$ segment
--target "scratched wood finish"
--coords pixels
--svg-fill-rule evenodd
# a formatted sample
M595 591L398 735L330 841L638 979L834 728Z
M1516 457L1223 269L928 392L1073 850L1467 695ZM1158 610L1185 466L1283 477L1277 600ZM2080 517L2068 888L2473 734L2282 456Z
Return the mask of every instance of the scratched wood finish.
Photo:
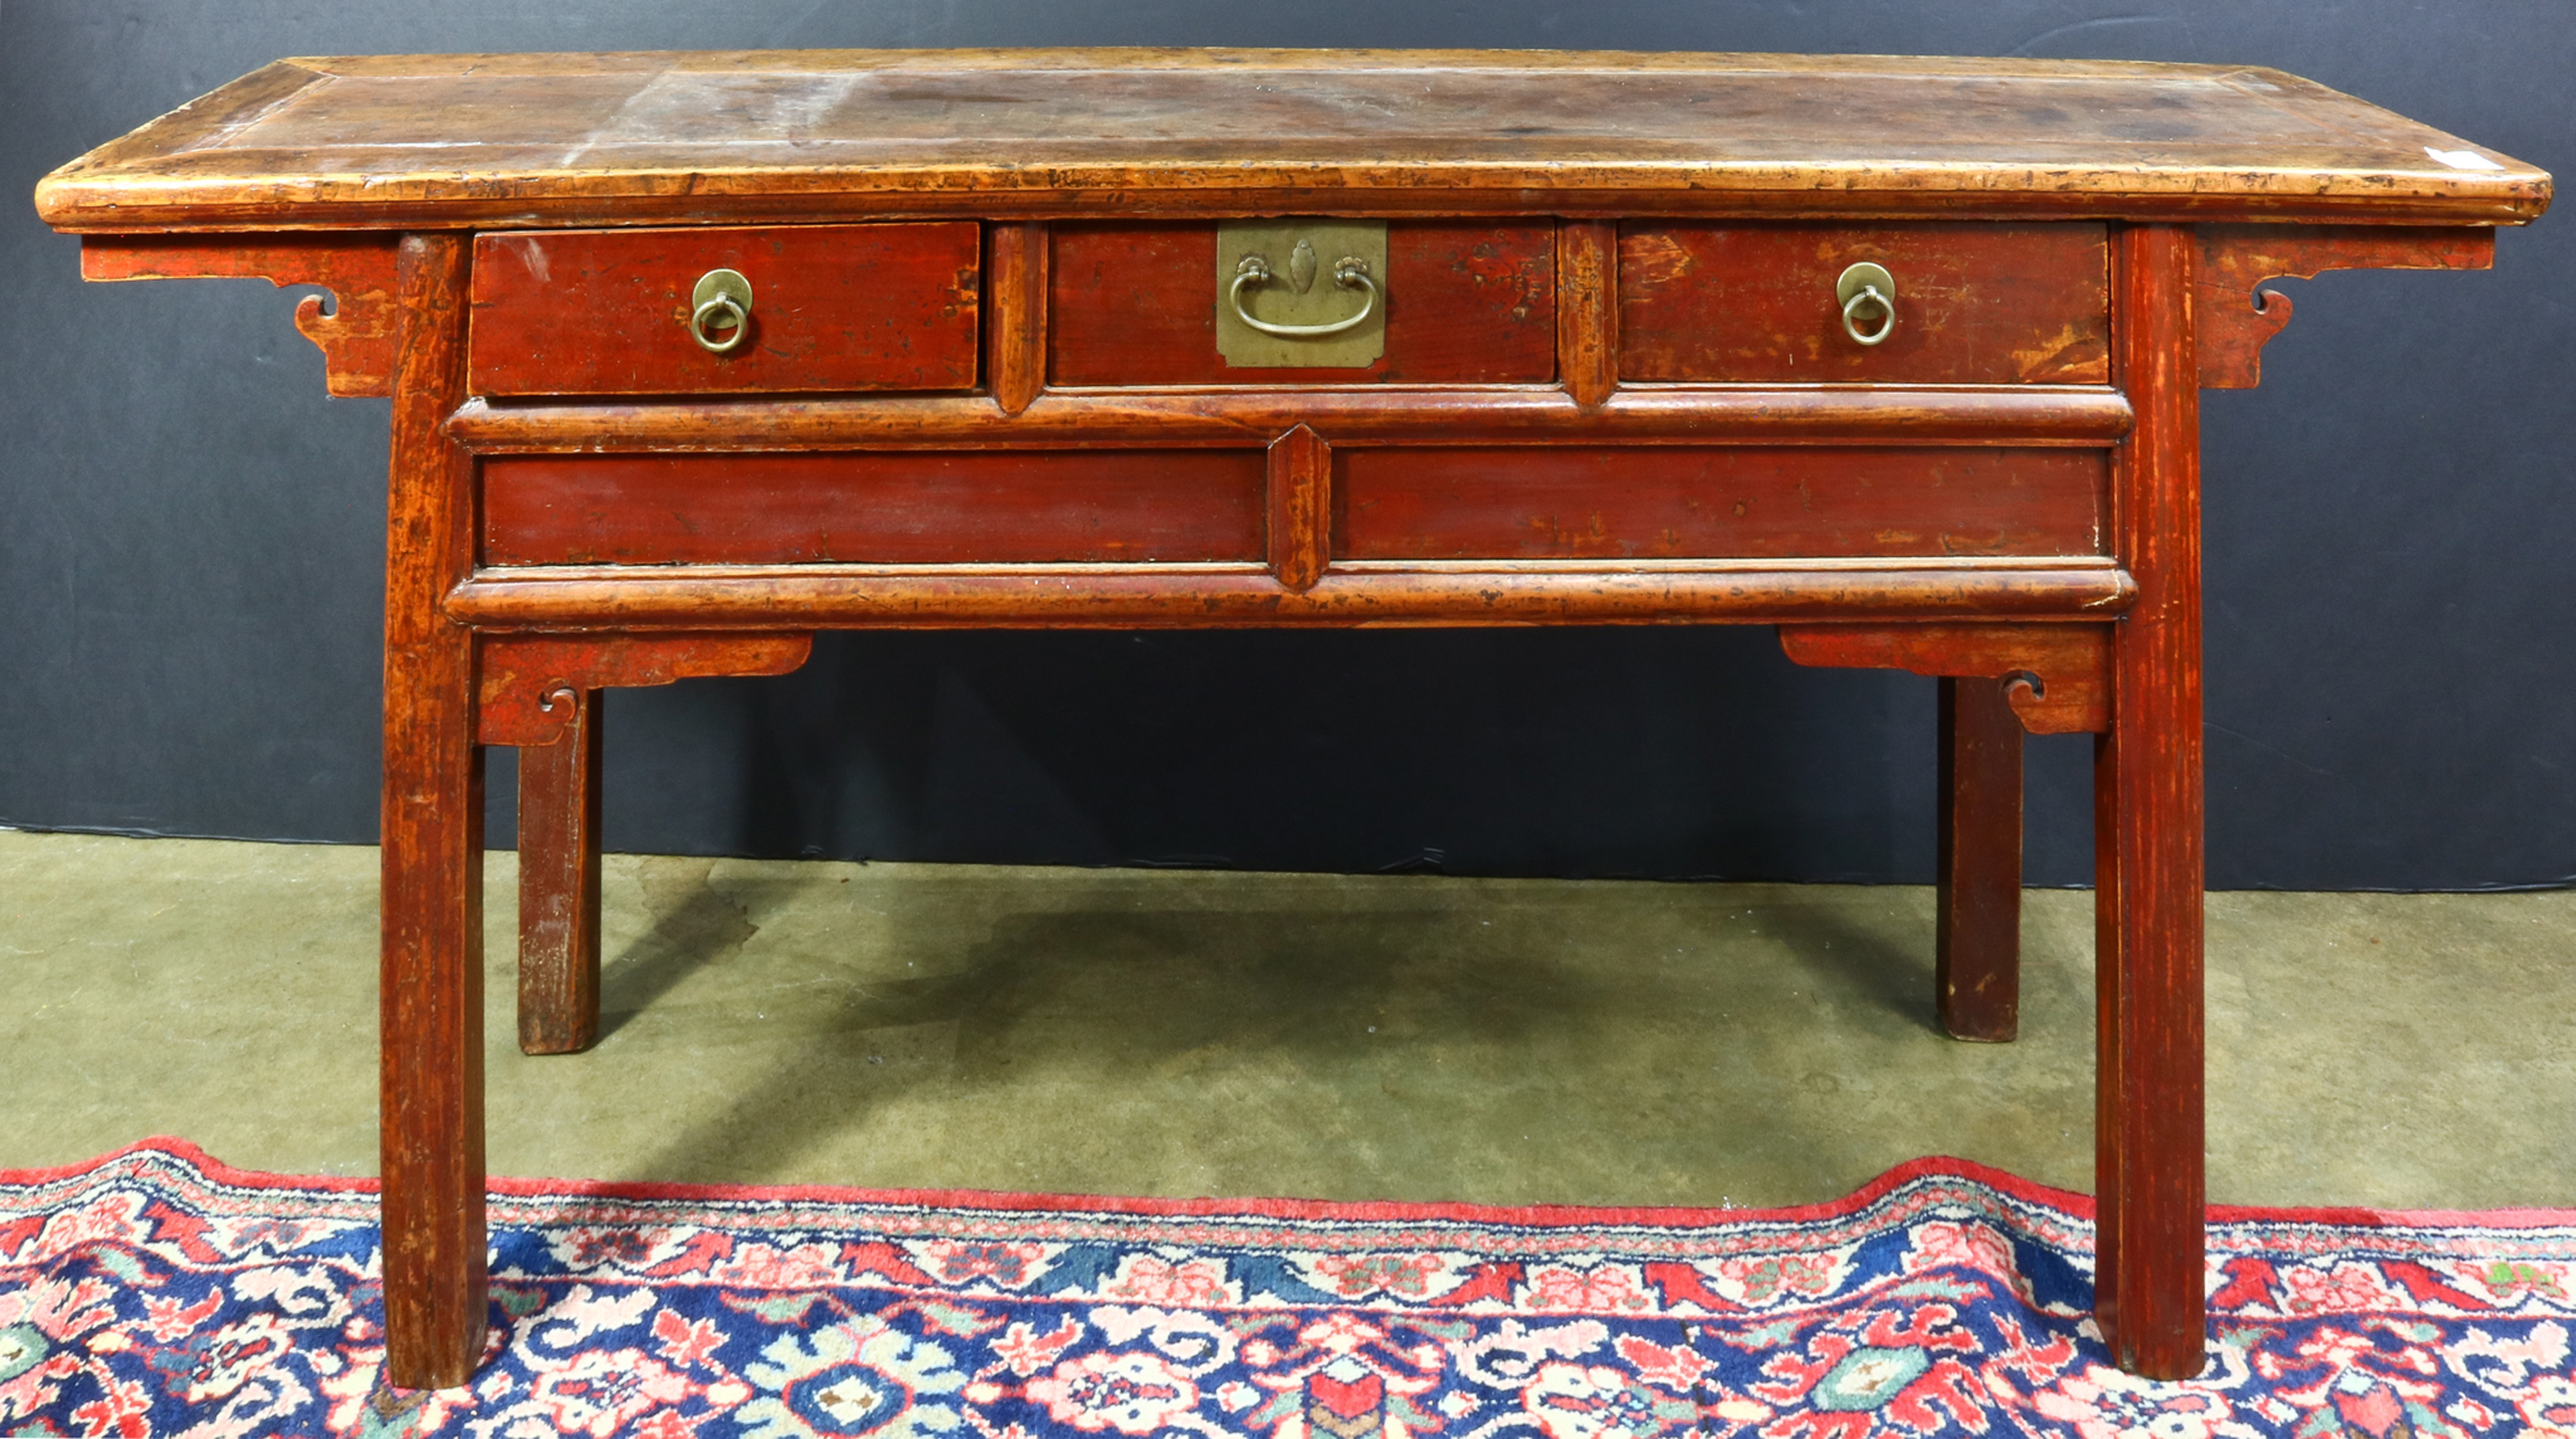
M483 571L449 595L448 614L478 627L538 629L574 625L656 628L872 627L1140 628L1270 626L1766 623L1999 617L2059 620L2116 617L2132 599L2128 577L2108 564L2045 563L2005 566L1902 560L1854 566L1815 561L1657 566L1643 561L1601 570L1552 563L1428 565L1337 564L1305 592L1289 590L1264 565L1031 567L992 569L833 566L556 568Z
M2284 219L2520 223L2547 205L2545 173L2312 83L2268 69L2105 62L1625 53L1057 50L305 58L278 62L57 170L38 185L39 213L62 229L712 222L898 214L979 217L1267 213L1808 214ZM2444 164L2430 152L2467 152L2492 169Z
M471 380L476 393L493 395L590 394L600 395L966 389L976 384L981 234L971 222L622 231L520 232L481 236L475 246ZM702 275L720 267L738 271L753 287L749 335L732 352L711 354L687 333L693 289Z
M2149 1376L2187 1375L2201 1359L2200 781L2195 289L2207 299L2211 383L2251 383L2254 352L2287 308L2253 308L2253 282L2315 263L2482 263L2486 240L2440 230L2528 222L2548 205L2548 175L2277 71L2099 62L1464 52L883 52L283 60L46 176L36 207L56 227L99 237L92 273L322 275L343 305L302 315L343 393L394 392L385 697L383 1076L388 1379L405 1387L462 1383L482 1350L479 737L488 742L571 744L572 697L687 664L791 665L813 628L1774 622L1802 662L1892 664L1993 686L2026 730L2098 728L2100 1325L2117 1361ZM1110 334L1050 338L1056 225L1199 233L1227 216L1388 217L1414 235L1550 236L1494 274L1454 265L1391 299L1448 357L1392 349L1380 383L1157 367L1112 303L1073 318ZM600 261L603 284L685 286L737 243L789 246L854 223L949 224L966 236L920 329L844 332L719 372L690 352L604 366L617 347L679 330L671 292L631 310L565 302L545 283L467 319L469 231L482 228L487 275L554 246L655 246L684 263L668 280ZM1829 268L1866 256L1898 271L1899 337L1868 356L1830 350ZM885 553L884 479L946 466L1007 479L984 510L925 480L917 565L831 558ZM1809 477L1823 517L1781 521L1762 542L1822 556L1732 558L1769 490L1708 510L1727 465ZM1223 475L1123 501L1114 482L1049 509L1083 464ZM1145 563L1122 550L1139 515L1213 525L1175 552L1231 557ZM816 557L804 562L472 565L478 542L500 556ZM538 775L564 849L584 795L569 766ZM1990 849L2002 826L1974 820L1954 724L1951 822ZM1164 392L1047 394L1047 366L1064 371ZM414 230L388 270L361 230ZM494 474L491 528L475 520L477 456ZM756 328L791 332L804 311L755 303ZM562 903L579 867L555 862L540 903ZM962 392L806 398L812 387ZM1510 330L1476 333L1511 284ZM2048 483L1932 484L1971 473ZM2028 543L2077 553L1973 554ZM593 226L661 235L535 234Z
M523 1054L568 1054L587 1050L597 1039L600 1015L601 764L604 744L602 690L565 688L552 699L570 713L553 743L520 746L517 824L519 877L518 1042Z
M996 406L985 398L902 396L772 402L467 403L452 420L451 433L482 453L569 451L763 451L906 447L1068 447L1203 444L1262 445L1301 422L1339 442L1442 439L1453 442L1673 440L2106 446L2129 430L2133 416L2127 398L2113 390L2024 387L1917 389L1745 387L1625 390L1589 410L1555 389L1422 390L1091 392L1041 394L1006 427L996 425Z
M2089 450L1976 448L1851 450L1801 447L1558 447L1546 448L1346 448L1340 451L1334 488L1336 558L1385 559L2059 555L2099 552L2103 453Z
M213 240L191 235L89 236L82 243L82 278L94 281L227 277L267 279L279 287L313 285L332 292L329 312L318 295L300 299L293 318L299 331L326 354L326 391L336 397L391 396L402 318L395 296L397 237L391 234L289 235Z
M1568 396L1580 407L1593 410L1608 400L1616 387L1618 362L1617 226L1599 221L1569 221L1559 228L1558 245L1559 299L1557 309L1557 364Z
M2153 1378L2188 1378L2204 1367L2203 828L2198 380L2194 331L2194 240L2188 229L2149 225L2121 234L2115 279L2123 321L2114 367L2139 411L2138 427L2113 464L2117 553L2139 584L2138 602L2115 629L2112 679L2117 700L2109 731L2097 740L2095 790L2097 889L2097 1314L2106 1344L2124 1369Z
M810 655L811 633L649 633L604 629L589 633L484 635L479 652L476 733L481 743L527 747L556 743L578 714L561 697L599 689L658 686L691 677L781 675L800 667Z
M2495 233L2489 228L2418 229L2365 226L2206 225L2196 228L2199 251L2195 281L2200 385L2209 388L2252 388L2260 383L2260 350L2291 321L2294 303L2286 293L2257 288L2262 281L2277 278L2310 278L2333 269L2487 269L2493 265Z
M1228 366L1216 348L1215 228L1207 225L1070 224L1051 227L1050 380L1064 386L1236 384L1293 385L1372 383L1544 383L1554 378L1554 231L1548 225L1410 221L1388 227L1385 352L1366 367L1286 368Z
M467 1383L481 1360L486 1326L482 1002L482 870L483 752L474 739L474 636L441 610L441 599L469 570L473 554L471 457L442 434L443 420L464 395L468 241L458 235L414 235L400 241L395 292L404 321L395 371L388 509L381 872L381 1160L388 1382L407 1388L451 1387Z
M743 564L839 561L902 564L1256 560L1265 556L1265 463L1260 449L896 452L817 454L496 457L485 461L483 555L488 564Z
M2005 701L2030 733L2099 733L2108 728L2112 701L2110 629L2097 624L2011 624L1938 622L1894 625L1846 624L1783 626L1779 634L1785 652L1796 663L1820 666L1891 668L1932 676L2003 679Z
M1946 1033L1966 1041L2002 1043L2017 1037L2019 931L2023 838L2023 725L2007 698L2005 681L1979 677L1939 679L1936 871L1936 1009Z
M1281 585L1295 592L1309 590L1321 576L1329 558L1331 449L1312 429L1300 424L1273 442L1267 453L1267 538L1270 569Z
M988 226L986 276L988 289L987 384L994 402L1006 416L1022 413L1045 385L1049 245L1045 226L1027 223L1007 223Z
M1778 383L2099 384L2108 380L2107 240L2103 228L2091 225L1926 224L1861 226L1650 222L1623 226L1618 251L1618 375L1629 382L1721 381ZM1848 265L1866 261L1884 265L1896 285L1894 329L1885 341L1866 347L1846 334L1835 283Z

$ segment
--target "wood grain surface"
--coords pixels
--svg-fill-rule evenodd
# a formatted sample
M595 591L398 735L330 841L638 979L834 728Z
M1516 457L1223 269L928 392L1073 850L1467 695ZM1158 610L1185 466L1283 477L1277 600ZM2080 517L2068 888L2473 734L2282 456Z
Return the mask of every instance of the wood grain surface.
M2009 1042L2017 1036L2024 785L2023 727L2005 695L2005 681L1980 677L1944 677L1938 681L1935 1006L1944 1030L1957 1039L1994 1043Z
M1368 367L1280 368L1230 366L1218 352L1215 319L1216 230L1206 225L1072 224L1052 226L1050 381L1063 386L1231 384L1298 385L1370 383L1546 383L1554 377L1554 230L1548 225L1409 221L1388 227L1385 352Z
M1823 666L1892 668L1930 676L1994 678L2003 681L2002 698L2030 733L2098 733L2109 727L2111 710L2111 631L2102 625L1932 622L1889 625L1855 624L1784 625L1779 632L1785 653L1796 663Z
M892 214L1035 218L1078 214L1407 213L2100 216L2521 223L2547 205L2546 173L2310 82L2264 68L2104 62L1614 52L1051 50L349 57L282 60L60 168L38 185L39 213L61 229L710 223L787 215L810 221Z
M599 1024L602 763L605 725L602 690L565 687L547 698L568 713L552 743L520 746L517 821L519 896L517 1029L520 1051L531 1055L578 1053L596 1042Z
M2108 381L2107 251L2104 228L2095 225L1921 224L1908 225L1702 224L1650 222L1621 227L1618 262L1618 374L1625 381L1992 384L2028 383L2099 384ZM1884 265L1897 287L1893 330L1877 345L1859 345L1845 330L1835 283L1845 268L1861 261Z
M397 236L383 233L324 234L213 238L188 235L118 235L85 237L82 244L82 278L93 281L220 277L265 278L279 287L313 285L332 292L328 311L319 296L299 300L294 323L326 356L326 392L338 397L391 396L402 318L394 293Z
M443 433L443 420L464 396L468 242L460 235L404 236L397 255L396 297L403 322L395 369L388 498L381 824L380 1128L388 1382L409 1389L465 1384L481 1361L487 1324L483 1035L483 752L475 736L474 635L442 609L442 599L472 566L472 458Z
M1305 592L1288 589L1263 565L940 567L846 566L529 568L484 570L449 593L445 610L458 621L495 629L591 626L650 628L1187 628L1287 625L1340 627L1584 624L1781 623L1821 620L2020 618L2063 620L2116 617L2134 598L2130 578L2107 562L1895 561L1842 564L1816 561L1587 566L1550 563L1337 564Z
M1264 453L1249 449L1111 450L1042 454L1013 451L919 451L843 454L498 457L485 461L483 554L494 565L612 563L641 565L848 562L914 564L1257 560L1265 555Z
M2113 463L2114 550L2138 580L2138 602L2114 629L2112 724L2097 741L2096 757L2098 1322L2120 1367L2151 1378L2187 1378L2204 1368L2205 1149L2203 1019L2204 855L2198 371L2194 358L2195 239L2185 227L2148 226L2122 232L2114 270L2122 325L2114 369L2140 411L2138 426Z
M481 453L590 450L689 452L915 447L1262 445L1301 422L1334 442L1448 439L1455 442L1737 440L1899 445L2009 442L2015 445L2105 447L2129 431L2133 417L2127 397L2107 387L1884 388L1641 387L1617 391L1591 409L1556 388L1429 389L1084 391L1042 393L1008 423L988 398L922 396L734 402L467 404L450 421L449 432Z
M2493 265L2495 231L2484 228L2425 229L2381 226L2204 225L2196 228L2199 250L2195 296L2200 384L2206 388L2253 388L2260 383L2260 349L2291 321L2294 302L2283 292L2257 289L2261 281L2282 277L2309 278L2332 269L2487 269Z
M981 232L971 223L939 223L672 230L529 232L481 236L475 245L471 380L475 392L490 395L574 395L968 389L977 382ZM712 354L688 334L693 287L718 267L738 271L754 288L748 334L732 351Z
M1333 497L1336 559L1783 558L1801 556L2073 555L2100 551L2104 453L2080 449L1735 447L1659 446L1621 447L1346 447L1339 451Z

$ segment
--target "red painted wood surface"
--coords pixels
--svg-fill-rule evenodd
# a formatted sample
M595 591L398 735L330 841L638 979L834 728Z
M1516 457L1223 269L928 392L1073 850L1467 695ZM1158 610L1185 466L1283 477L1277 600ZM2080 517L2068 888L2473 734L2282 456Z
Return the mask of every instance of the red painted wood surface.
M1542 448L1339 448L1334 493L1336 558L1379 559L2042 555L2098 552L2104 452L2082 449L1603 446Z
M1592 410L1606 401L1617 385L1617 317L1618 313L1616 270L1617 226L1603 221L1568 221L1560 227L1558 242L1558 366L1567 393L1578 406Z
M1017 415L1027 408L1044 386L1046 357L1048 240L1044 224L1004 223L988 226L986 274L987 296L987 384L995 404L1007 415Z
M800 667L810 655L812 634L743 631L673 632L598 629L586 634L486 634L479 652L477 738L482 744L530 747L556 744L580 714L561 697L605 688L658 686L693 677L786 674Z
M2018 953L2023 845L2023 729L1999 679L1944 677L1939 682L1936 877L1936 1008L1944 1029L1957 1039L2006 1043L2016 1037L2019 993Z
M1181 628L1311 626L1747 623L1804 625L1825 621L2080 620L2114 617L2131 602L2131 581L2108 564L1963 565L1901 560L1807 567L1766 562L1570 567L1557 562L1474 562L1448 566L1356 561L1334 567L1307 592L1289 590L1264 566L1077 565L993 570L947 567L889 572L880 567L824 565L709 568L652 566L561 567L485 570L452 591L446 609L460 620L491 627L772 628L782 625L846 628Z
M1619 377L1628 382L2104 383L2108 377L2107 249L2101 225L1951 224L1827 225L1656 221L1623 225L1619 250ZM1885 265L1897 286L1895 331L1877 346L1861 346L1845 332L1834 286L1845 267L1865 260Z
M402 317L394 296L397 235L324 233L265 235L253 239L188 235L86 236L82 242L82 278L95 281L215 277L263 278L280 287L310 285L330 290L334 304L326 315L321 297L309 295L297 303L296 328L326 354L326 392L342 397L391 395Z
M601 764L604 738L602 690L564 688L550 698L570 713L553 743L520 747L517 824L519 875L518 1040L522 1053L535 1054L579 1053L594 1044L599 1029Z
M2137 426L2114 463L2116 551L2139 586L2139 599L2115 630L2113 662L2116 703L2110 731L2098 741L2095 777L2098 1019L2097 1180L2099 1243L2097 1314L2107 1344L2124 1369L2154 1378L2188 1378L2204 1365L2203 814L2198 399L2194 322L2194 238L2187 227L2141 226L2120 233L2118 377L2138 411Z
M2002 445L2109 445L2127 433L2133 418L2126 398L2113 389L2049 387L1630 387L1589 409L1552 387L1481 388L1464 397L1454 388L1386 387L1326 390L1239 388L1053 391L1041 394L1003 430L988 397L922 395L743 401L468 402L451 420L451 432L482 453L541 451L705 452L931 447L1235 444L1258 446L1302 422L1337 443L1549 444L1620 441L1796 443L1989 442Z
M2004 681L2003 698L2023 728L2032 733L2100 732L2108 727L2111 703L2111 630L2104 624L1939 622L1924 623L1783 625L1779 636L1791 660L1804 665L1900 669L1931 676L1992 678Z
M1392 222L1388 232L1385 352L1366 368L1230 368L1217 351L1214 319L1216 238L1214 226L1162 224L1065 224L1052 227L1050 382L1070 386L1214 384L1546 383L1555 377L1554 228L1546 223Z
M496 233L475 241L471 383L478 395L627 394L967 389L977 382L981 234L973 222ZM753 287L749 338L721 356L704 350L687 332L693 287L704 274L719 267L737 270Z
M1273 442L1268 451L1268 552L1271 571L1285 588L1301 592L1310 589L1321 576L1329 558L1330 447L1307 426L1298 425Z
M381 1169L388 1383L407 1388L450 1387L467 1383L482 1358L487 1306L484 1208L482 868L483 752L475 742L473 634L441 612L441 599L470 570L472 555L472 459L443 432L444 420L464 395L468 241L460 235L405 236L398 251L396 293L404 324L395 368L388 509L381 872Z
M2252 388L2260 383L2260 350L2292 319L2293 301L2283 292L2256 289L2261 281L2276 278L2311 278L2328 270L2365 268L2484 269L2493 265L2495 234L2491 228L2424 228L2373 226L2297 226L2237 224L2197 226L2196 309L2200 385L2215 388Z
M897 452L813 454L495 457L484 462L484 558L489 564L968 563L1262 560L1265 556L1264 454L1250 449Z

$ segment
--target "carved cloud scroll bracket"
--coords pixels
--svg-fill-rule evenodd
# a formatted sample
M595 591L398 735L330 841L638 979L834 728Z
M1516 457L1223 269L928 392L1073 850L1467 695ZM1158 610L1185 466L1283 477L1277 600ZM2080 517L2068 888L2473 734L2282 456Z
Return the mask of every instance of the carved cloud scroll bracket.
M2483 269L2493 265L2494 230L2486 227L2328 226L2236 224L2200 226L2196 311L2201 386L2208 388L2253 388L2258 384L2261 347L2290 322L2293 306L2287 294L2255 288L2270 278L2309 278L2331 269Z
M478 743L528 747L557 741L574 715L578 693L603 688L656 686L694 677L785 674L799 668L810 655L812 634L724 632L486 635L479 643Z
M2007 679L2006 697L2028 733L2100 732L2109 728L2111 688L2111 626L2097 623L1919 623L1780 625L1782 647L1792 661L1810 666L1897 669L1933 676Z
M341 397L391 395L401 311L394 301L396 234L143 235L93 235L82 238L83 278L100 281L182 278L266 278L279 287L310 285L329 290L335 301L327 313L319 296L306 296L294 316L298 330L325 353L328 393Z

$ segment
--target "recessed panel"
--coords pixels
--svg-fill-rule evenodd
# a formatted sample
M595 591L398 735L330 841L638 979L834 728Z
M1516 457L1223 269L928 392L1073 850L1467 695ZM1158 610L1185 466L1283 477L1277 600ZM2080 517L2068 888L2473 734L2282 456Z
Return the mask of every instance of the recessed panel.
M1336 452L1334 558L1383 560L1755 558L2089 554L2099 552L2106 451L2091 449L1708 447L1623 446L1582 448L1346 448Z
M496 565L595 564L983 563L1244 561L1262 558L1264 460L1259 450L1103 451L1051 454L988 452L495 457L484 462L484 563Z

